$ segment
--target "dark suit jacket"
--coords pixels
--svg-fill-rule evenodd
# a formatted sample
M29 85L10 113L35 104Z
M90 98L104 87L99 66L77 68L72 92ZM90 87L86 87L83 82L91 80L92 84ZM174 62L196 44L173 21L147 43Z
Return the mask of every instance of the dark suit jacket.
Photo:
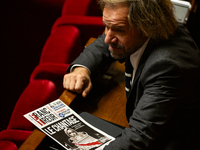
M167 40L161 40L157 41L152 39L151 38L140 61L134 80L133 86L127 101L127 117L129 120L130 127L125 129L120 137L116 138L114 142L110 143L105 149L111 150L119 150L150 149L155 150L159 149L166 150L175 150L182 149L195 150L200 141L199 135L200 127L200 52L191 38L187 30L183 26L179 26L174 36L171 37ZM106 63L113 60L109 54L108 47L104 42L105 35L101 35L94 43L87 47L84 51L72 64L81 64L89 68L92 73Z

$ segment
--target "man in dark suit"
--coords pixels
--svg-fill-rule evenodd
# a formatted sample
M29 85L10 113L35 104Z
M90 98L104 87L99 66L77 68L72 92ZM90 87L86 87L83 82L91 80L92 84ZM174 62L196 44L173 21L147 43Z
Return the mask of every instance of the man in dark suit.
M114 60L124 60L126 69L125 73L126 81L127 103L126 111L129 122L129 127L124 129L121 135L114 141L104 148L107 150L178 150L195 150L200 148L199 144L200 140L200 56L200 52L196 45L193 41L188 32L182 25L178 25L173 15L173 6L169 0L100 0L100 5L103 11L103 22L105 25L105 34L101 35L95 42L86 48L68 69L69 73L64 76L63 83L64 88L80 93L85 98L93 86L92 85L90 77L102 66Z

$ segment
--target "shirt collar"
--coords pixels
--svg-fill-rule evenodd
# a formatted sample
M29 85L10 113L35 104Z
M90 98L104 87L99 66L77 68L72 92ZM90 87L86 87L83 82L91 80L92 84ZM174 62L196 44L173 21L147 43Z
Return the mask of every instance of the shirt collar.
M150 39L150 37L136 52L130 55L130 61L134 69L134 72L136 72L139 62L144 52L144 50L145 50L148 43Z

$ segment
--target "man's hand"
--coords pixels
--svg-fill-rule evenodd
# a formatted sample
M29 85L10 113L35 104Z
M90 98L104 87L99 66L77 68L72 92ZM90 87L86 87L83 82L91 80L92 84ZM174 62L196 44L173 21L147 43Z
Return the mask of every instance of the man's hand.
M80 95L81 93L83 97L86 97L89 93L92 88L92 82L91 84L90 74L89 70L83 67L76 67L71 73L67 74L64 75L63 83L63 87L68 90L79 93Z

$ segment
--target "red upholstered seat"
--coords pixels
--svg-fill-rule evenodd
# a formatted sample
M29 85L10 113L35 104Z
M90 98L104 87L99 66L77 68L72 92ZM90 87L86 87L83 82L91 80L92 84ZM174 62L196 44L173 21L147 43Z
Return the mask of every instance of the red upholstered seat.
M64 3L62 10L62 16L65 15L71 15L88 16L101 16L101 12L98 5L96 0L66 0Z
M34 70L31 75L30 79L30 83L31 82L38 79L46 79L50 80L55 83L57 95L60 96L60 95L63 91L64 90L63 87L62 83L64 74L66 74L66 70L69 66L69 64L67 64L61 63L63 64L57 63L45 63L38 65Z
M7 128L9 129L13 129L30 130L30 131L34 129L34 125L24 118L23 115L40 107L44 105L57 98L55 86L53 82L46 80L35 80L31 82L30 82L21 95L17 102L15 106L10 120Z
M41 55L40 60L40 64L43 63L71 63L82 51L83 47L81 42L79 30L75 26L67 25L68 26L63 26L54 28L51 32L51 33L44 46Z
M76 26L80 30L82 43L85 45L87 41L88 41L90 37L96 37L101 34L104 30L104 26L102 22L102 17L101 19L102 14L100 9L98 5L96 0L66 0L63 5L61 17L57 19L52 28L53 29L58 26L68 25L72 25Z
M0 139L0 150L17 150L17 146L13 143L9 141L5 141L3 140L1 141Z
M7 129L0 132L0 141L3 140L9 141L13 143L18 147L20 147L20 146L29 136L32 132L32 131L21 130L13 129ZM1 146L0 148L1 150ZM8 150L10 150L9 148Z
M31 81L38 79L47 79L54 82L56 86L56 91L58 96L62 93L63 89L62 83L63 77L66 72L66 70L71 62L82 52L83 48L80 37L80 33L77 27L69 25L65 25L67 26L58 26L53 29L52 28L51 34L47 40L43 48L41 55L39 64L33 71L31 75L30 80Z
M70 64L82 51L84 46L90 37L96 37L101 34L104 30L104 26L102 22L102 18L98 15L100 11L95 0L75 0L77 1L71 0L66 0L63 7L63 11L61 17L57 19L51 29L51 33L44 46L41 54L40 61L39 65L35 68L30 77L30 81L37 79L47 79L53 81L56 85L57 93L60 94L63 90L62 85L63 74L67 73L62 71L67 70L68 65L64 68L63 64ZM63 73L57 73L61 72ZM59 66L60 63L60 68Z
M21 95L16 104L11 116L7 129L0 132L0 140L4 140L11 141L17 145L18 146L20 146L27 138L35 127L32 123L25 119L23 115L40 107L56 99L57 99L56 91L54 83L50 81L46 80L35 80L31 82L30 82Z
M85 16L67 15L63 15L57 19L52 27L52 31L58 27L60 27L70 25L76 26L79 29L82 42L82 43L84 46L89 39L89 38L93 37L97 37L103 33L105 27L103 23L102 22L102 17L98 16Z

